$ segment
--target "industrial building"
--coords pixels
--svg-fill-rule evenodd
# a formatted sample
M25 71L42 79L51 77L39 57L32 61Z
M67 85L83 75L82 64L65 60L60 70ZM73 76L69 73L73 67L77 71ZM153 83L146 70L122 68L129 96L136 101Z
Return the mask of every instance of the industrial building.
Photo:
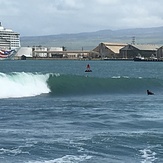
M163 58L163 46L162 46L158 48L157 51L157 58Z
M91 51L95 53L92 53L92 54L94 58L119 58L119 53L120 49L121 49L127 45L128 44L120 43L100 43L96 48Z
M54 58L59 56L59 59L62 55L63 57L63 54L59 54L59 52L62 53L63 51L62 47L50 47L38 46L35 46L31 47L23 47L19 48L19 49L16 55L15 54L15 59L19 59L23 56L25 56L27 58L51 58L55 57Z
M14 58L17 59L21 58L23 56L30 58L34 57L33 56L32 49L31 47L23 47L19 48L19 49Z
M114 43L100 43L96 48L92 50L91 54L92 58L99 58L106 59L104 58L111 59L132 59L136 57L138 55L140 55L145 58L155 57L158 58L163 58L163 46L160 47L159 45L149 44L132 44Z
M150 58L152 56L158 57L157 55L157 51L159 48L159 46L158 45L148 44L137 44L135 45L129 44L127 45L121 49L120 49L119 53L119 57L122 58L126 58L130 59L134 58L138 55L140 55L145 58Z

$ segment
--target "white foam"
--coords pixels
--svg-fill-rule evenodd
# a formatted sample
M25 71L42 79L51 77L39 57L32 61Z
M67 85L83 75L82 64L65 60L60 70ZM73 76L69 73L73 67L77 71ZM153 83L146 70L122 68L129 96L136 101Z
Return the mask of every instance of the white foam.
M23 153L30 154L28 152L24 152L19 148L15 148L11 149L1 148L0 151L0 155L5 154L10 155L14 155L15 156L20 154Z
M143 163L150 163L154 162L157 158L155 157L156 155L156 153L151 151L150 149L144 149L139 151L142 153L142 159L144 159L140 162Z
M47 81L49 77L49 74L40 74L38 73L34 74L32 73L18 72L16 73L8 74L0 73L0 98L10 98L27 97L39 95L45 93L49 93L50 91L50 89L48 87Z
M77 156L69 155L68 155L64 156L64 157L52 160L44 161L30 161L26 163L79 163L85 160L91 159L93 157L85 155Z
M118 79L123 78L128 79L130 77L128 76L112 76L113 79Z
M120 79L122 77L120 76L114 76L111 78L116 79Z

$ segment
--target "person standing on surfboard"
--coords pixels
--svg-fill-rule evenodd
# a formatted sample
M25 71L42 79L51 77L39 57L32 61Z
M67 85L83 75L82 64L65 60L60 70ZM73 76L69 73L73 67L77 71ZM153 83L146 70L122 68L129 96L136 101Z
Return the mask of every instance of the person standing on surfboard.
M87 64L87 70L90 70L90 66L91 65Z
M92 72L92 69L91 71L90 66L91 65L87 64L85 72Z

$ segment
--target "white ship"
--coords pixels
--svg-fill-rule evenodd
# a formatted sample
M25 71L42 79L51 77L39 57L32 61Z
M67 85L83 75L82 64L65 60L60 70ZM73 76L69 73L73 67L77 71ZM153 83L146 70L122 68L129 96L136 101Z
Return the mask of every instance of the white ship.
M16 50L20 48L20 34L17 33L10 29L7 29L2 26L2 25L0 21L0 59L8 59L15 54L14 51L18 51Z

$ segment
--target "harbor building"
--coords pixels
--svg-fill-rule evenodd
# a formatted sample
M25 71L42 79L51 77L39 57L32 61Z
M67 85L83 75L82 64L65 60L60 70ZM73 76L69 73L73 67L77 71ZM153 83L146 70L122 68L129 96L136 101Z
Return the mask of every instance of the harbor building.
M157 51L159 48L159 46L158 45L150 44L129 44L127 45L121 49L120 48L119 57L122 58L126 58L130 59L131 57L131 59L136 57L136 56L140 55L145 58L155 57L159 57L157 55Z
M30 58L34 57L33 56L32 47L23 47L19 48L19 49L14 58L17 59L19 59L23 56Z
M157 53L157 58L162 58L163 60L163 46L162 46L158 48Z
M94 55L96 55L92 57L96 58L119 58L119 50L126 46L128 44L120 43L101 43L94 49L93 50L94 53L95 51Z
M163 46L158 45L154 44L135 44L115 43L100 43L97 47L93 49L90 53L92 57L93 58L110 59L133 59L139 55L145 58L149 58L150 59L155 58L159 58L157 59L163 58Z
M20 47L20 34L17 33L10 29L4 28L1 23L0 21L0 48L3 49L15 49Z
M39 57L37 58L42 57L48 57L48 54L45 52L49 49L47 47L41 46L34 46L36 47L32 47L32 54L33 52L32 56L35 58L36 58ZM41 53L36 52L34 51L38 51Z
M35 58L35 59L38 58L63 58L63 48L61 47L50 47L38 46L35 46L31 47L20 47L14 58L17 59L21 59L24 55L24 57L29 59L32 58L30 59Z
M49 53L47 53L48 57L57 58L63 58L64 56L63 52L62 54L63 50L63 47L52 47L48 48Z

